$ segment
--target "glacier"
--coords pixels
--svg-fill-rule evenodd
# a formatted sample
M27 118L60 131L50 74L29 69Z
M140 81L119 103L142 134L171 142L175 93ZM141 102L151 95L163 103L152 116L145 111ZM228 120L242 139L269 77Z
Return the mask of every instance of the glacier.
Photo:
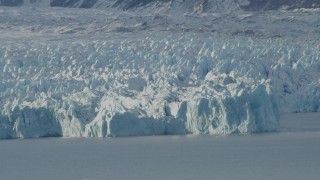
M317 29L319 10L298 10L254 13L243 11L233 4L238 11L231 14L224 9L229 9L231 5L213 12L200 10L199 14L175 12L164 10L165 4L155 14L149 14L151 5L149 4L129 12L112 8L108 11L96 9L79 10L66 8L30 7L15 8L1 7L0 48L0 139L62 136L67 137L109 137L184 134L221 134L277 131L279 127L279 115L283 113L320 111L320 43ZM202 23L206 20L211 23Z

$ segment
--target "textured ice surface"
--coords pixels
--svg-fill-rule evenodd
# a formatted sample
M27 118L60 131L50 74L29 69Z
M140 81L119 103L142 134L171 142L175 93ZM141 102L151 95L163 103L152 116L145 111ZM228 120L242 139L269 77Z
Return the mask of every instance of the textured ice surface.
M44 44L34 44L28 41L22 41L23 45L12 45L1 49L1 64L3 68L1 88L2 137L35 137L52 135L93 137L172 134L216 134L238 132L244 133L251 132L273 131L278 129L279 103L282 111L319 111L319 101L308 102L309 93L303 94L299 92L312 91L314 96L319 91L315 88L319 75L319 52L313 44L303 46L283 41L247 40L243 38L228 39L215 37L205 37L201 35L172 35L164 33L155 37L138 37L123 39L103 39L51 41ZM306 101L302 110L300 105L303 100ZM51 127L50 132L46 127Z
M236 39L226 42L224 38L216 39L190 35L177 35L161 34L162 38L148 37L137 37L133 39L119 40L81 40L49 42L38 45L32 45L27 41L20 47L15 45L6 47L1 50L1 67L3 67L1 90L2 132L4 138L13 137L33 137L57 135L94 137L173 134L216 134L238 132L251 132L272 131L278 129L278 101L271 86L266 74L256 75L261 69L249 67L250 60L243 58L235 61L234 57L245 56L245 48L254 49L255 44L248 45L241 43L242 39Z
M274 131L279 129L279 112L300 112L319 111L319 78L320 64L318 27L319 21L319 11L315 10L280 11L259 13L237 11L233 13L223 11L219 14L201 11L197 14L166 11L147 13L150 7L145 5L143 11L128 11L124 13L114 9L109 11L92 9L86 10L63 8L9 8L1 7L0 30L1 45L0 50L0 138L19 138L53 136L78 137L94 137L175 134L214 134ZM224 4L222 9L229 9Z

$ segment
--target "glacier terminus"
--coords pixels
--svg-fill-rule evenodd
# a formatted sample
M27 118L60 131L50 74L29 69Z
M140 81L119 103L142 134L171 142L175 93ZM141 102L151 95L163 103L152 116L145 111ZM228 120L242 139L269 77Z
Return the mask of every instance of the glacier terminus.
M291 4L274 3L273 6L252 0L180 0L174 1L112 0L78 1L32 0L9 1L3 0L0 5L0 138L67 137L107 137L188 134L222 134L278 131L280 127L279 117L282 113L305 112L320 112L320 2L311 0L300 3L293 0Z

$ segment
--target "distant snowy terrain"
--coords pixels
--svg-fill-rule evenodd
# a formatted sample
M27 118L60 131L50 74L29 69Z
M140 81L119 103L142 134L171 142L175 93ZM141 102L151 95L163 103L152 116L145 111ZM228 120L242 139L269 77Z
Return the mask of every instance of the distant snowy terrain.
M232 8L241 8L252 11L269 10L287 9L308 8L320 8L320 2L317 0L250 0L1 0L0 3L1 6L10 6L14 7L23 6L50 7L56 7L79 8L98 8L103 9L112 8L116 8L124 10L128 10L132 9L135 10L138 8L145 9L146 6L156 8L161 7L166 7L174 10L178 8L179 9L183 9L187 11L192 10L199 8L205 11L214 11L218 9L225 11L230 11L235 10Z
M22 138L52 136L77 137L92 137L179 134L215 134L275 131L279 129L279 114L295 112L315 112L320 110L320 12L317 1L313 6L305 5L270 7L248 1L222 1L218 0L198 1L119 1L85 1L59 1L58 7L49 7L58 1L41 0L27 1L11 1L1 0L0 5L20 7L0 7L0 138ZM64 7L83 7L87 8L65 8Z

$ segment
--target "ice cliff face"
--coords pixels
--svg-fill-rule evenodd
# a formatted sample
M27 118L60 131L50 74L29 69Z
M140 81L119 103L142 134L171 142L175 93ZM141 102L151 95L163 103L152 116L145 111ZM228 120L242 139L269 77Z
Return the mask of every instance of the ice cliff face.
M100 40L67 42L53 42L31 46L28 41L22 46L8 46L0 50L0 64L2 68L0 90L1 122L0 131L3 138L54 136L79 137L94 137L171 134L216 134L238 132L244 133L251 132L273 131L278 129L278 101L275 89L270 85L270 80L266 80L273 72L267 72L271 66L264 65L264 61L260 59L247 59L247 52L259 54L261 52L253 50L259 45L257 41L252 44L243 44L241 39L226 42L222 39L209 39L190 36L171 36L167 34L163 34L161 39L152 37L122 40ZM271 47L264 46L259 50L264 52L266 57L272 55Z
M249 44L245 38L226 40L222 38L213 37L209 38L197 35L177 35L161 34L161 37L137 37L125 39L103 40L104 39L54 41L36 45L26 41L21 45L8 46L0 50L0 64L2 68L0 90L1 122L0 131L3 138L55 136L78 137L95 137L174 134L215 134L239 132L243 133L254 132L273 131L278 129L279 110L286 112L309 111L319 111L319 70L320 65L319 44L307 46L281 41L252 40Z

